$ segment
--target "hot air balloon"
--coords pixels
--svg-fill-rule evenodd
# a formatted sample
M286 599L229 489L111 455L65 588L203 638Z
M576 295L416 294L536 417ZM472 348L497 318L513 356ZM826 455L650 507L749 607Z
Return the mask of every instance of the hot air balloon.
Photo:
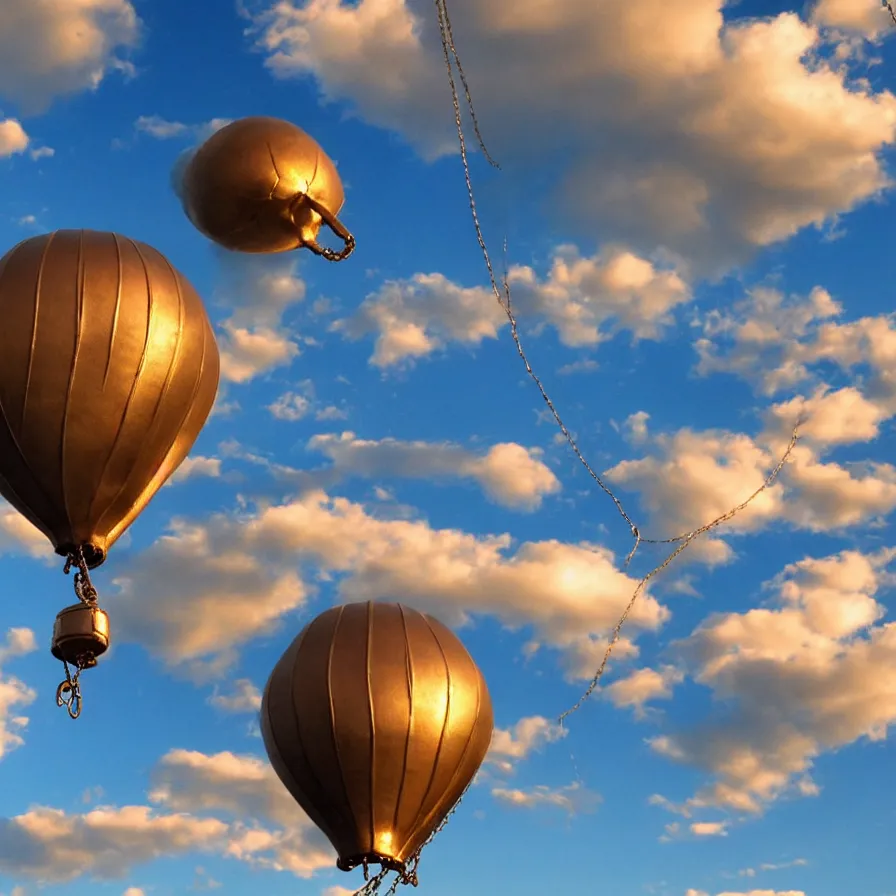
M398 604L369 602L342 605L322 613L299 634L274 668L263 695L260 726L271 765L290 793L335 847L342 871L374 863L404 875L408 864L463 794L487 753L493 730L493 712L485 679L459 639L435 618Z
M65 230L26 239L0 259L0 494L49 538L56 552L78 567L74 586L80 602L58 614L54 635L53 654L68 664L87 669L108 646L108 618L96 605L96 596L87 571L102 564L109 550L188 454L208 416L217 395L219 356L214 334L202 302L188 281L154 248L113 233Z
M351 254L355 245L354 238L336 217L344 202L344 191L335 165L315 140L295 125L279 119L267 117L250 117L235 121L219 130L201 145L187 164L181 177L180 191L185 213L199 231L226 249L249 253L275 253L305 247L331 261L343 260ZM341 252L322 247L317 240L322 223L326 223L345 244Z

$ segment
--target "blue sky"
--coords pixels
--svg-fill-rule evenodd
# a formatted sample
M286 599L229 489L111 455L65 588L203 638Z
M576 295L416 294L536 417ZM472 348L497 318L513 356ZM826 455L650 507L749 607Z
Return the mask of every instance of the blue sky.
M256 722L260 688L285 647L312 615L341 600L397 598L453 624L488 677L498 729L478 782L421 862L421 894L610 893L626 896L885 896L895 892L892 725L896 720L896 626L889 611L894 580L896 336L890 171L896 131L894 28L876 0L825 0L804 6L711 0L489 0L453 0L449 10L485 140L503 170L470 160L486 238L499 269L503 237L520 331L531 361L591 465L604 476L647 537L668 538L717 518L757 488L784 451L795 416L805 414L803 436L777 482L731 522L698 540L655 581L636 606L601 688L561 731L555 720L581 694L638 579L664 558L663 546L641 545L629 569L630 531L571 454L517 357L503 313L492 298L469 216L433 5L416 0L178 3L173 0L5 0L0 7L0 246L58 228L112 229L159 248L204 296L218 333L224 371L217 407L188 460L93 576L113 625L114 649L84 680L85 714L73 724L52 700L60 671L47 648L54 614L70 601L70 584L42 538L7 507L0 512L0 644L0 892L158 896L212 888L227 894L349 896L362 878L336 871L330 849L268 769ZM310 132L338 163L348 196L341 217L358 238L354 257L336 266L305 253L263 258L224 257L189 225L169 185L172 164L224 121L257 114L285 117Z

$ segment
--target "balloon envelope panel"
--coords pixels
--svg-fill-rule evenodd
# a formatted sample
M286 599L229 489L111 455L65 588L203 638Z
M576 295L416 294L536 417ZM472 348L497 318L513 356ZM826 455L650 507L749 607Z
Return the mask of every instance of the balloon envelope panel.
M61 555L83 546L89 567L101 564L107 552L187 455L207 419L216 396L219 373L218 348L202 301L187 280L154 248L116 234L91 231L60 231L24 240L0 259L0 470L0 493L46 535Z

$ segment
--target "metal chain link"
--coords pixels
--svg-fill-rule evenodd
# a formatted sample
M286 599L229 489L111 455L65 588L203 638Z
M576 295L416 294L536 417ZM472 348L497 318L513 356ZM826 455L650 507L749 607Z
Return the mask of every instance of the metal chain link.
M896 12L893 7L889 0L882 0L882 5L886 8L890 15L893 20L894 24L896 24Z
M399 886L404 885L419 886L418 869L423 851L446 826L463 801L473 782L470 782L445 817L433 831L423 844L412 854L402 871L397 872L385 896L395 896ZM378 896L380 887L391 872L383 867L373 878L368 879L365 865L365 884L351 896Z
M73 675L69 663L63 658L66 679L57 686L56 701L58 707L65 706L70 718L76 719L80 716L82 705L82 697L79 678L82 671L97 666L96 657L88 652L77 657L75 661L75 671ZM87 563L84 554L83 545L68 554L63 571L65 575L69 574L73 566L77 567L73 581L74 590L79 602L94 609L97 605L98 593L91 580Z
M74 577L74 589L79 601L89 606L97 606L98 594L92 583L84 554L83 546L79 546L76 550L68 554L63 571L65 575L69 574L73 565L77 566L78 570Z
M337 262L347 259L353 252L356 246L355 238L330 210L309 195L303 193L298 196L292 205L292 213L295 218L295 212L299 207L307 206L317 213L334 233L343 240L344 246L342 250L338 251L322 246L315 239L306 239L303 244L311 251L331 262Z

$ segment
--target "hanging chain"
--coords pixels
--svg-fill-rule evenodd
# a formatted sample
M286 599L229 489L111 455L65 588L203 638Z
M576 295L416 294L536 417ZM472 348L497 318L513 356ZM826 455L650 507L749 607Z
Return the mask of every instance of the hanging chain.
M435 0L438 13L443 55L451 91L455 122L469 205L477 239L486 265L493 294L507 317L513 342L529 376L535 384L559 429L575 455L592 479L612 501L617 511L630 528L634 543L624 563L627 568L641 544L679 544L675 551L642 579L614 629L603 660L582 697L558 718L561 727L565 719L579 708L598 686L612 651L619 639L622 628L648 581L668 566L695 538L728 520L745 508L755 497L773 483L795 445L802 418L793 427L790 444L780 461L760 488L747 499L725 514L695 530L665 539L644 538L618 498L587 461L529 361L518 332L518 325L513 309L508 277L505 269L502 281L503 289L499 287L480 223L472 183L457 88L451 63L452 56L460 76L480 147L485 151L473 111L472 100L454 42L446 0ZM495 164L486 152L489 162ZM504 248L506 258L506 238Z
M83 547L79 546L76 550L68 554L63 571L65 575L69 574L73 565L78 566L74 578L74 587L75 593L81 603L93 607L97 606L98 594L90 578L89 571L84 554Z
M887 0L882 0L882 4L887 10L894 23L896 23L896 13L892 4Z
M338 251L322 246L314 239L305 239L302 244L316 254L332 262L337 262L347 259L354 251L356 244L355 238L330 210L309 195L303 193L298 196L292 206L293 218L298 209L304 206L309 207L320 216L327 225L344 243L343 249Z
M79 679L81 671L89 666L77 665L74 674L72 674L68 662L63 660L66 678L57 688L56 695L56 702L59 707L65 706L71 719L76 719L80 716L82 704L82 698Z
M57 686L56 697L57 706L65 706L70 718L76 719L80 716L82 705L82 697L79 678L82 671L97 666L96 656L89 652L77 657L75 661L75 671L72 673L69 663L63 658L66 679ZM98 594L91 580L86 560L84 556L83 547L79 546L76 550L68 554L63 572L68 575L71 571L73 565L77 567L73 583L75 593L79 601L86 606L93 608L97 607Z

